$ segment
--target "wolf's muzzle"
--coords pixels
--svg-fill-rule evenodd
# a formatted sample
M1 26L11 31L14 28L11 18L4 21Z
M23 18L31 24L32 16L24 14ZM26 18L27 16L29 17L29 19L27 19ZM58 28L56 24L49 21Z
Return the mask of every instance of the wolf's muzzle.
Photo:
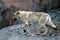
M17 18L14 18L14 21L17 21Z

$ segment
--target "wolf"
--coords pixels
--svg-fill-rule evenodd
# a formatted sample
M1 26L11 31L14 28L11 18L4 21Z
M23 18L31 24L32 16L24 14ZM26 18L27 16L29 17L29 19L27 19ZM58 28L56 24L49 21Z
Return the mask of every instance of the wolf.
M14 13L13 19L16 21L20 20L19 21L21 22L22 20L22 22L25 26L26 29L26 25L33 24L37 22L38 24L39 22L40 27L38 27L38 29L44 29L44 33L42 35L46 34L48 31L46 24L47 25L48 25L53 28L57 28L56 27L51 20L51 16L49 14L42 12L38 12L26 11L19 11L21 10L17 11ZM39 32L40 30L37 31Z

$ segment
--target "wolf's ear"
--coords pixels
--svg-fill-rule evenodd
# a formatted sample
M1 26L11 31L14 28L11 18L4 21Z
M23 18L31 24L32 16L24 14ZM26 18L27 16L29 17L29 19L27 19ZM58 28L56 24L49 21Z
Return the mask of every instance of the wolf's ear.
M19 15L19 11L15 14L18 15Z

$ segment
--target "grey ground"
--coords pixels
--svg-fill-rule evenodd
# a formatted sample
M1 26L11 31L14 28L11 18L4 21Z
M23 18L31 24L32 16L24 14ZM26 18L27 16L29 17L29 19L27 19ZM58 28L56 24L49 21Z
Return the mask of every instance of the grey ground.
M50 36L40 36L42 35L32 36L24 34L24 32L22 30L23 30L20 24L17 25L15 25L4 28L0 30L0 40L60 40L60 35L58 34L59 35L54 35L54 34ZM19 28L21 28L21 30L17 30ZM20 31L22 32L19 32Z

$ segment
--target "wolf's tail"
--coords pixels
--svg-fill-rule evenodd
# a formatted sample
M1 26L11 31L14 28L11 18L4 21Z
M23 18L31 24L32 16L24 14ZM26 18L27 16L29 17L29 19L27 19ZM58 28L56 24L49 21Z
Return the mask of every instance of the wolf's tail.
M47 25L52 26L50 27L56 28L56 27L51 20L51 18L48 14L48 18L47 16L48 20Z

